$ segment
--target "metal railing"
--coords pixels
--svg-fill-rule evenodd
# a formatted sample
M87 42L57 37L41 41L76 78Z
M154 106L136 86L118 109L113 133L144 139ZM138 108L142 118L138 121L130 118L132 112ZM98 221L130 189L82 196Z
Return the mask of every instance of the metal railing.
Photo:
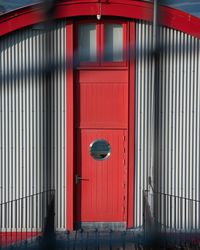
M54 202L55 190L48 190L6 202L0 203L0 248L7 248L11 246L18 246L25 245L29 246L34 243L38 243L36 239L41 239L41 236L46 235L50 232L54 230L54 219L55 209Z
M182 197L164 193L147 190L143 192L143 199L144 203L143 210L143 221L144 233L146 241L150 242L150 244L175 247L178 246L184 246L195 247L199 246L200 240L200 201L198 200Z

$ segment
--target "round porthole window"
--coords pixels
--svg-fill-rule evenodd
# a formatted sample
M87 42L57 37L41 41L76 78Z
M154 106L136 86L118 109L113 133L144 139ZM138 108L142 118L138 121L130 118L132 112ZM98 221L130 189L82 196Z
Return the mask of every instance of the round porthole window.
M105 140L103 139L98 139L94 141L90 144L90 146L89 150L91 157L92 155L93 159L98 160L104 160L108 158L110 156L111 152L110 144Z

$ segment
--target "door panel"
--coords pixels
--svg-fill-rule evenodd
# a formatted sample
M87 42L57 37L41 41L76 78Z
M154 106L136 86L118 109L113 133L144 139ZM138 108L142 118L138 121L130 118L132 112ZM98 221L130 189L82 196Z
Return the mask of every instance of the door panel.
M76 172L82 178L76 185L76 222L123 222L126 218L126 207L127 159L127 130L110 130L76 129L76 140L78 147L77 169ZM110 156L104 160L97 160L93 159L89 152L90 144L95 140L100 138L106 140L110 144L111 152Z
M117 68L112 67L112 69L108 68L109 67L95 69L91 67L89 69L85 67L84 69L78 68L81 70L77 70L75 76L75 82L78 83L93 83L93 84L98 82L99 83L122 83L120 84L126 83L124 84L128 83L128 76L127 72L128 72L127 68L125 68L121 67L116 69Z
M82 83L80 84L76 84L75 89L76 97L81 97L76 99L79 107L80 107L78 111L75 115L75 127L88 128L127 128L128 120L128 115L127 117L128 109L128 84L124 84L112 83L108 84L90 83Z

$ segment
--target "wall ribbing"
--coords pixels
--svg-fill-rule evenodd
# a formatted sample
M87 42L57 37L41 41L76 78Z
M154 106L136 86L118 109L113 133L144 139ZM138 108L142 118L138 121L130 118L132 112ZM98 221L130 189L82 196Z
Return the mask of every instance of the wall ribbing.
M18 31L7 36L1 38L0 45L0 147L0 203L13 200L40 192L50 188L56 188L56 228L65 228L65 196L66 191L65 176L65 101L65 87L66 79L65 68L66 42L65 21L60 21L55 23L52 29L47 34L43 26L39 25ZM32 207L34 215L28 214L21 212L22 206L18 203L18 207L12 214L8 207L2 206L3 214L0 228L8 230L22 227L36 229L41 228L40 207ZM48 168L48 172L53 172L50 184L45 183L45 175L47 171L47 161L52 165ZM51 146L47 145L47 129L51 129ZM46 67L51 59L54 69L49 73ZM47 123L47 109L50 115L51 123L51 128ZM52 107L47 107L47 93ZM31 213L29 201L26 208ZM22 213L25 218L20 218ZM48 43L50 47L49 51L47 47ZM50 85L51 91L47 91ZM48 161L48 157L52 158Z
M159 87L159 100L155 100L159 106L159 142L158 191L164 193L192 199L200 200L199 182L200 180L199 163L200 135L200 73L200 41L193 37L178 31L163 27L161 27L159 31L160 48L159 55ZM152 137L153 133L152 122L152 89L154 85L152 74L154 65L152 54L152 25L146 22L140 21L136 21L136 78L135 87L136 91L135 108L135 177L135 222L138 227L142 226L142 212L143 206L142 191L149 188L148 183L148 176L151 176L152 170ZM189 204L184 202L178 206L174 199L167 201L165 209L162 203L162 210L168 214L165 224L168 225L172 223L173 227L178 229L191 227L196 229L199 219L198 206L193 204L192 212L192 219L186 218L182 215L189 213Z

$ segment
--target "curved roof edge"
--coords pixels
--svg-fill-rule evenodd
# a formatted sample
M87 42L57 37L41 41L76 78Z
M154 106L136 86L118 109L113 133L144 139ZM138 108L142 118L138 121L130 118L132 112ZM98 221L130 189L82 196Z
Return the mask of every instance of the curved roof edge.
M135 0L102 0L102 16L114 16L137 19L142 20L148 21L152 21L153 4L152 3ZM2 36L16 30L41 22L45 21L45 17L42 11L43 4L37 4L17 9L7 13L0 16L0 36ZM200 18L195 17L182 11L165 6L160 6L159 12L160 16L160 24L183 32L198 38L200 38ZM56 4L56 8L54 14L54 19L58 19L62 18L80 16L96 16L99 12L99 3L95 0L64 0Z

